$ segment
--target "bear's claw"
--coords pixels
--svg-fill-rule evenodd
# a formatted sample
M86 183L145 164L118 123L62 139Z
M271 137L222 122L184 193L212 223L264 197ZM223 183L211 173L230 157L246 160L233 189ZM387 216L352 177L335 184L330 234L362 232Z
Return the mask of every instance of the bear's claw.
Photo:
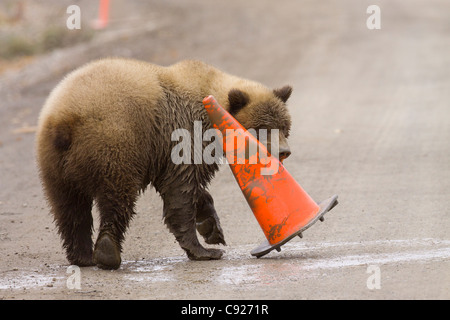
M202 235L204 239L207 244L221 244L226 245L224 238L223 232L217 220L213 217L209 217L209 218L197 223L196 224L197 231Z

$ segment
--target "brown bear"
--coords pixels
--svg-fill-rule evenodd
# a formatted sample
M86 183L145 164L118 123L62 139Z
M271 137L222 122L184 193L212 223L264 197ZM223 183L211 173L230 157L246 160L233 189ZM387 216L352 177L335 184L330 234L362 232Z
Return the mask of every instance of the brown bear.
M171 160L171 150L177 142L171 141L171 132L180 127L192 131L194 121L202 121L203 130L213 128L202 103L204 97L212 95L246 128L279 129L280 158L290 154L286 141L291 125L291 119L285 104L293 89L289 85L273 91L258 83L230 75L199 61L185 61L166 67L129 59L111 58L92 62L72 72L59 83L49 96L39 116L37 136L37 162L45 193L70 263L80 266L96 265L104 269L118 269L121 262L121 247L127 227L134 214L134 207L138 196L150 183L163 198L163 220L191 260L220 259L223 253L222 249L205 249L198 241L196 230L203 236L207 244L225 244L223 233L207 187L218 168L218 164L174 164ZM91 211L94 199L100 214L99 234L94 247L92 242L93 220Z

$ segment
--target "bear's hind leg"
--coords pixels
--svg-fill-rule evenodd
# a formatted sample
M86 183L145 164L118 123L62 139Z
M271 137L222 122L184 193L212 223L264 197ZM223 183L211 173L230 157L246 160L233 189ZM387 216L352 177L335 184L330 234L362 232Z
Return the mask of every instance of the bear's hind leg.
M196 216L196 227L198 232L202 235L204 239L207 244L221 244L226 245L224 238L223 232L215 209L213 199L211 195L204 189L203 192L199 199L197 207Z
M180 245L186 252L190 260L204 260L219 259L222 257L223 251L219 249L208 249L203 247L198 240L196 232L196 212L194 191L188 191L181 187L170 186L165 193L161 193L164 203L164 215L165 223L173 234Z
M94 248L93 259L95 264L102 269L119 269L121 262L122 243L124 239L124 234L128 226L131 219L135 213L134 206L137 196L138 191L127 191L109 190L101 193L96 199L98 208L100 212L100 223L99 234Z
M64 185L53 185L50 189L47 185L47 194L53 211L54 219L63 243L68 261L73 265L76 265L81 267L94 265L92 259L92 249L93 243L92 239L93 221L91 212L93 199L88 196L83 194L75 188L70 188Z

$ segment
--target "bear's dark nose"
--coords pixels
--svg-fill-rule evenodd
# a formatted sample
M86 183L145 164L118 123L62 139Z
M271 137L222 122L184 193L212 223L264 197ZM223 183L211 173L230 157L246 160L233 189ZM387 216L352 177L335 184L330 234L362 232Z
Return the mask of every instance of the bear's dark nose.
M281 162L287 158L291 155L291 151L288 149L280 149L279 154L279 159Z

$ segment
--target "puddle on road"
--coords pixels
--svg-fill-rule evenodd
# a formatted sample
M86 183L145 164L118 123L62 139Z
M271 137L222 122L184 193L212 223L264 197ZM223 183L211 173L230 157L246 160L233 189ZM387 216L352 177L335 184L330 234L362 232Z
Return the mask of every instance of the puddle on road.
M253 246L241 246L228 249L224 259L216 261L204 262L189 261L185 256L180 256L138 261L123 261L119 270L107 272L99 270L95 267L81 269L83 281L91 281L92 287L107 281L117 281L125 286L136 284L147 284L164 282L181 284L186 283L202 283L235 286L256 285L271 285L286 281L297 281L307 278L316 278L345 268L372 265L411 263L419 263L450 260L450 240L422 239L410 240L385 240L358 242L295 242L286 244L280 253L275 252L259 259L251 257L249 253ZM71 275L66 273L68 266L54 266L45 267L43 271L20 269L0 271L0 290L14 290L40 288L65 288L67 279ZM98 272L103 273L99 277Z
M143 281L150 282L160 282L175 281L175 279L172 271L177 265L181 265L185 263L186 259L187 258L179 256L181 257L173 257L150 260L151 261L124 261L121 266L120 270L125 273L124 278L125 280L141 282Z
M41 274L36 272L30 271L23 270L19 271L7 271L1 273L0 282L0 290L4 290L11 289L15 290L22 289L28 289L40 287L46 287L51 288L57 283L62 281L64 277L54 274Z

